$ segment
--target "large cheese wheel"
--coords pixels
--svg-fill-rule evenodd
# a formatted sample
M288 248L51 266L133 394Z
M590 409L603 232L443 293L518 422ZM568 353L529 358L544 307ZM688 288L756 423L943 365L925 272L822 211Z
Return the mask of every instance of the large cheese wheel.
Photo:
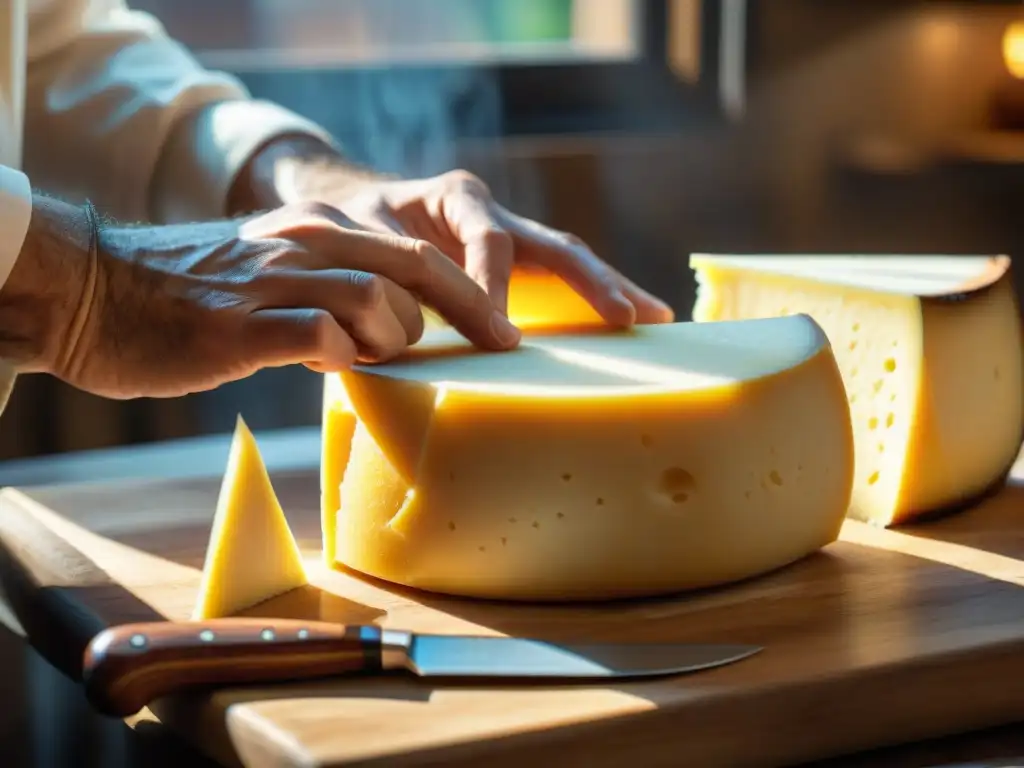
M830 339L847 388L856 442L856 478L850 516L880 525L891 525L966 504L1000 482L1017 455L1024 430L1024 366L1019 312L1007 258L977 257L895 257L725 256L695 255L690 259L700 286L693 316L698 321L740 320L807 313L817 321Z
M401 360L326 377L324 412L323 510L325 558L369 575L416 588L467 596L525 600L592 600L658 594L725 583L768 571L803 557L836 539L848 505L853 478L853 438L842 381L824 333L809 317L801 316L739 323L678 323L585 333L528 335L517 350L500 353L477 352L452 332L434 331Z

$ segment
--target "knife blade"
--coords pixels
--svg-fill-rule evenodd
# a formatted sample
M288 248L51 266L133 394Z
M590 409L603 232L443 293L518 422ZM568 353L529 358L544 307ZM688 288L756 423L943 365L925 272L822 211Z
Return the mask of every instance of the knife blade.
M265 682L282 682L355 673L405 672L424 678L592 680L662 676L693 672L736 662L762 650L760 646L733 644L639 643L562 644L527 638L420 634L371 626L270 619L229 618L197 622L159 622L123 625L104 630L89 643L83 658L83 682L88 699L100 713L127 718L160 697L198 687Z

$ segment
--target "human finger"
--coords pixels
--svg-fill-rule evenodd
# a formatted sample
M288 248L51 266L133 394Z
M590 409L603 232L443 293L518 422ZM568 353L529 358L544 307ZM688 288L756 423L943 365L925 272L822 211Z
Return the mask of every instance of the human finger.
M242 330L242 346L247 363L254 370L302 363L314 365L323 372L346 370L353 365L357 357L356 344L329 312L321 309L263 308L251 312L245 319Z
M428 242L411 238L361 231L338 230L334 237L344 237L344 243L318 242L315 247L338 253L339 264L351 269L370 271L389 279L416 296L439 313L456 329L477 346L490 349L505 349L515 346L522 335L496 307L484 289L457 264Z
M372 231L402 236L412 235L398 220L389 207L383 204L378 204L352 211L354 221L363 227Z
M566 233L562 233L500 208L497 214L517 242L524 262L537 264L556 274L585 299L609 324L628 327L639 320L637 308L623 290L622 275L595 255L582 240Z
M308 306L328 311L355 342L359 359L369 362L378 362L388 359L405 350L410 343L409 338L422 330L413 320L408 331L389 300L399 302L397 285L389 289L381 276L357 269L326 269L317 271L294 270L274 276L274 287L266 292L264 301L277 306ZM411 314L407 306L403 306L403 313L407 318Z
M326 203L315 201L306 201L299 203L286 205L248 219L242 222L239 229L240 238L248 241L264 239L273 240L284 238L289 239L311 231L315 231L327 222L341 228L356 230L363 229L363 225L348 216L339 209Z
M636 324L649 324L672 323L676 317L674 311L667 303L640 287L624 276L619 274L622 293L632 302L636 312Z
M407 345L413 345L421 339L425 328L425 319L423 315L422 306L417 297L387 277L379 276L384 286L386 297L388 304L405 331Z
M445 219L453 235L463 245L464 259L464 268L467 274L484 289L497 309L507 314L509 283L515 258L513 237L501 226L491 209L491 204L488 198L470 188L466 188L448 195L443 206Z

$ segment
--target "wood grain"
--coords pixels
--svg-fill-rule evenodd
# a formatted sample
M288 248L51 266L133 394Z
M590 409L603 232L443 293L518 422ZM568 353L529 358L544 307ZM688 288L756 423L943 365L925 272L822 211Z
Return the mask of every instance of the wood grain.
M1013 479L1000 493L962 514L893 532L848 523L842 541L793 566L745 584L679 598L584 606L525 606L445 598L402 590L317 566L319 545L318 478L312 471L275 474L274 483L310 565L313 585L247 610L246 615L362 623L430 632L526 635L558 640L625 640L727 642L762 644L767 650L746 662L693 676L620 685L483 687L429 684L413 679L335 679L300 685L252 686L155 702L152 709L162 720L222 762L251 766L450 765L564 765L743 766L789 764L1017 721L1024 712L1024 492ZM219 479L138 481L0 492L0 578L20 621L37 647L72 674L80 673L81 653L95 632L117 623L188 618L194 600Z

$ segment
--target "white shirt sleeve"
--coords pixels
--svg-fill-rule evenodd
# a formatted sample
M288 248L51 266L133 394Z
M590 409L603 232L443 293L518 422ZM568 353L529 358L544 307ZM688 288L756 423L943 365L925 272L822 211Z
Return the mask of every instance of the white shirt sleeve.
M0 165L0 291L7 281L22 247L29 227L32 211L32 190L27 175L15 169Z
M7 281L22 248L29 228L32 212L32 188L27 176L19 170L6 166L0 165L0 291ZM13 366L5 360L0 360L0 414L5 409L16 379L16 372Z
M203 68L151 15L129 9L124 0L44 0L30 16L26 92L24 167L39 188L77 198L90 197L101 211L122 219L166 221L224 216L227 191L236 174L255 148L283 133L312 134L330 143L330 137L313 123L277 105L255 101L235 77Z
M330 146L334 146L331 136L315 124L282 107L267 101L236 100L215 103L183 118L163 148L161 161L156 170L152 186L151 209L154 220L170 223L223 216L229 188L238 172L255 151L270 139L287 134L314 135Z

